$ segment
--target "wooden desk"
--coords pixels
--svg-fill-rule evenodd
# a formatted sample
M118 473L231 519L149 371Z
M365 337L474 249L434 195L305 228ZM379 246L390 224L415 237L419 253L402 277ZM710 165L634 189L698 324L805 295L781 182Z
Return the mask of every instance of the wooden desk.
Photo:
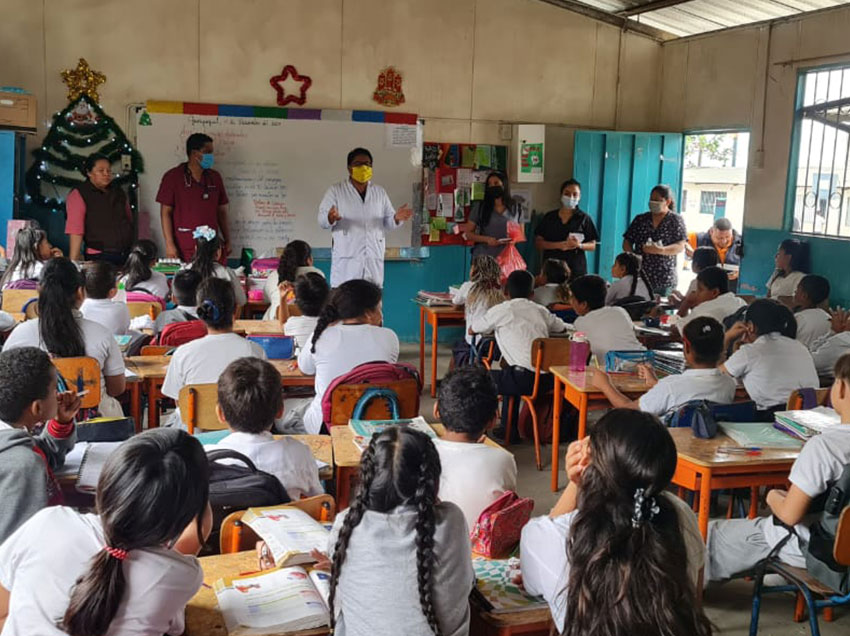
M420 375L424 385L425 338L426 332L426 323L431 325L432 334L431 339L431 397L436 397L438 341L438 332L439 326L465 326L465 310L452 307L430 307L420 304L420 363L419 367Z
M258 566L257 555L253 550L235 553L203 557L199 559L204 573L204 583L210 587L202 586L198 592L188 603L185 614L185 629L184 636L227 636L223 618L219 610L215 593L211 586L220 578L237 576L241 573L256 571ZM316 636L328 634L327 628L287 632L301 636Z
M758 487L785 483L792 465L799 454L799 450L764 450L759 456L744 456L719 453L718 447L739 445L722 432L712 439L695 438L689 428L674 428L669 431L676 445L678 457L677 467L672 482L681 488L699 493L698 519L701 533L706 538L709 519L710 496L711 490L739 488L750 488L753 493L749 514L750 518L756 517L758 500L755 492Z
M234 320L233 331L239 333L244 333L245 335L266 334L283 334L283 328L277 320Z
M533 636L548 636L556 632L551 631L553 625L550 610L546 608L497 614L487 612L471 599L470 604L471 608L470 636L512 636L516 635Z
M245 317L245 319L251 320L258 315L262 317L271 304L265 301L249 301L244 305L242 306L241 315Z

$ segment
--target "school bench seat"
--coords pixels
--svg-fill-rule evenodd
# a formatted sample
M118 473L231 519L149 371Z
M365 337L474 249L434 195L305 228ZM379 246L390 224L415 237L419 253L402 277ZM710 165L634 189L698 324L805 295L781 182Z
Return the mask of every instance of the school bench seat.
M81 398L81 408L96 408L101 402L101 372L98 362L94 358L82 356L83 357L54 358L52 361L59 374L64 380L69 390L74 390L79 393L87 389L88 393Z
M217 402L217 383L192 384L182 387L178 395L178 404L182 421L187 427L188 432L193 435L196 428L207 430L221 430L227 428L227 424L219 421L216 410Z

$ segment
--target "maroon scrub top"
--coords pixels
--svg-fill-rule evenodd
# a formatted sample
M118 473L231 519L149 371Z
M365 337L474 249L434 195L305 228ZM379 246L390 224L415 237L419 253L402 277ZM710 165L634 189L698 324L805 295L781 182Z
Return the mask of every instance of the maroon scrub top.
M195 181L187 167L187 163L183 163L166 172L163 176L156 199L158 203L173 207L173 220L174 237L181 257L184 262L191 261L195 248L195 242L192 236L194 229L199 226L206 225L218 231L218 206L229 203L221 175L213 169L204 170L200 181Z

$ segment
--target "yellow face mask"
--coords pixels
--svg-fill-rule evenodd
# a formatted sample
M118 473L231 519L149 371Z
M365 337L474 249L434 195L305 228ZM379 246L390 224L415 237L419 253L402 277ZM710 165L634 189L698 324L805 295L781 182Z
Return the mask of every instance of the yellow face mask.
M360 183L368 183L372 178L373 172L371 166L365 165L358 166L351 167L351 172L352 178L356 181Z

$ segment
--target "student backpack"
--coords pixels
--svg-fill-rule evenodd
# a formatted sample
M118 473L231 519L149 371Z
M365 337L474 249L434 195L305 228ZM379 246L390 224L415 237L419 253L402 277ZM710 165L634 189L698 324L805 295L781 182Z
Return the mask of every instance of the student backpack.
M843 595L850 592L850 569L837 563L834 558L834 548L838 523L842 512L850 503L850 464L845 466L841 475L827 492L824 508L817 521L810 526L810 538L805 551L806 567L808 572L817 579Z
M164 346L171 346L175 347L203 337L207 335L207 329L205 324L200 320L194 319L188 321L172 323L165 326L159 335L158 344Z
M422 389L422 384L417 370L412 365L401 363L393 363L382 361L375 361L361 364L355 367L351 371L336 378L327 388L322 399L323 423L329 423L331 419L332 397L334 389L341 384L359 384L370 383L378 385L413 378L417 381L417 397L416 412L420 411L418 397Z

